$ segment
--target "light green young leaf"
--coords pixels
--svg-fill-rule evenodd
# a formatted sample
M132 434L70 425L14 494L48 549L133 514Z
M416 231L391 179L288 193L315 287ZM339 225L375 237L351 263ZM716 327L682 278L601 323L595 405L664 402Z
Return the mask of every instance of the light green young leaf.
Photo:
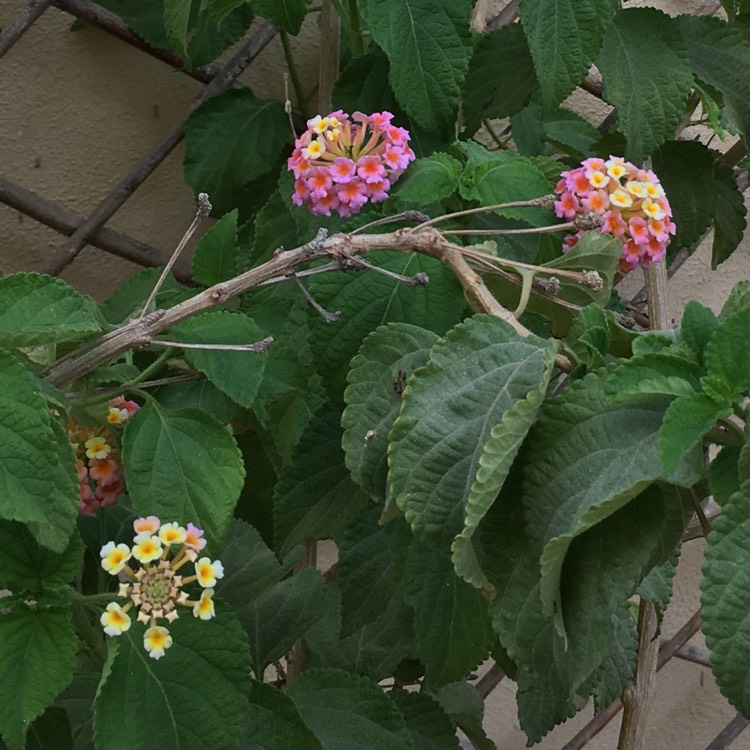
M390 323L378 328L365 339L357 355L353 358L347 379L349 384L344 394L346 404L341 423L344 430L342 441L346 464L355 482L375 500L385 500L387 471L387 436L402 404L401 392L413 371L427 363L429 351L439 337L432 331L405 323Z
M218 606L215 619L206 622L190 616L182 616L168 627L174 643L158 661L151 659L143 646L144 625L136 622L112 644L112 652L94 704L94 728L97 746L113 750L129 750L154 745L164 750L200 750L209 747L219 750L235 750L248 707L246 695L250 666L247 638L229 608Z
M338 413L328 411L314 419L308 426L294 452L292 463L284 467L274 491L274 539L277 550L283 554L305 539L318 539L334 537L342 533L368 503L368 496L354 484L344 464Z
M202 236L195 249L192 266L192 274L195 279L205 285L210 286L235 276L238 272L237 263L238 248L237 243L237 210L235 209L224 216Z
M190 522L205 530L207 538L216 543L223 537L244 482L245 472L239 449L227 428L206 412L193 409L173 411L162 408L154 401L149 401L127 422L122 439L122 455L130 498L136 512L143 515L159 513L183 524Z
M511 24L483 35L477 44L473 53L464 85L463 106L466 133L472 135L480 128L482 120L506 117L514 114L522 109L538 86L533 64L526 39L520 26L516 24Z
M686 457L675 471L664 471L657 449L657 438L665 407L663 402L616 406L608 406L605 396L606 378L592 375L573 385L561 396L546 405L543 417L527 439L529 453L523 499L530 536L544 548L541 560L542 575L540 591L545 613L552 614L555 609L561 572L569 548L574 539L598 524L624 506L656 480L666 480L678 485L689 486L697 479L700 455L696 452Z
M38 379L9 353L0 349L0 518L26 524L38 543L57 553L63 552L75 527L78 509L79 493L73 449L58 420L52 419Z
M309 7L311 0L252 0L252 6L257 13L270 21L282 30L292 35L298 34Z
M247 88L230 90L209 99L191 114L185 126L186 144L184 164L186 179L195 192L208 192L215 213L219 216L237 206L237 196L244 185L268 171L275 165L287 138L288 122L281 102L257 99Z
M747 224L746 215L747 211L742 193L738 188L734 174L731 168L727 166L720 166L715 169L715 184L717 195L716 214L714 218L714 234L711 265L713 270L730 256L737 248L742 240Z
M605 99L616 107L618 127L628 139L626 157L639 163L675 132L684 109L693 81L686 45L676 21L660 11L652 8L633 8L619 11L604 36L604 42L597 64L602 73Z
M403 714L385 692L373 681L363 677L338 670L306 670L294 682L287 692L294 702L302 718L313 731L325 748L346 748L355 747L359 750L415 750L415 745L406 730Z
M615 14L618 4L613 0L522 0L519 4L519 15L534 61L542 93L542 99L546 107L554 107L567 97L585 76L601 46L604 34Z
M0 277L0 346L7 347L34 346L69 341L76 341L103 331L106 326L92 299L79 293L60 279L35 273L18 273Z
M249 696L250 705L246 721L240 736L238 750L325 750L320 742L303 721L290 697L283 691L263 682L253 681Z
M750 711L750 652L746 646L750 638L750 565L746 551L750 543L750 484L746 482L724 507L724 512L715 520L712 532L708 535L703 572L701 606L702 628L711 656L714 674L723 695L744 715Z
M33 720L42 714L72 679L78 641L72 629L69 610L62 608L33 608L20 604L0 616L0 734L10 750L24 750L27 729Z
M733 122L746 138L750 134L750 82L744 72L750 65L750 42L737 26L733 26L717 18L706 16L686 15L679 16L676 20L686 41L691 66L696 76L722 93L724 98L724 106Z
M533 403L525 411L526 417L495 429L516 404L543 390L549 376L549 344L535 337L521 338L508 324L494 317L478 315L456 326L432 348L428 365L411 380L404 395L402 408L389 436L389 479L393 498L416 533L449 544L467 525L467 511L481 517L480 505L485 505L491 492L484 492L483 484L488 481L498 490L528 426L520 427L534 411ZM491 470L486 468L497 450L500 454ZM474 485L481 470L482 476L473 499ZM466 508L470 498L478 507Z
M622 362L612 371L607 379L606 390L608 401L613 404L632 403L667 396L684 396L694 394L700 391L700 378L703 372L701 368L692 362L663 352L656 352L634 357Z
M185 349L184 356L195 368L204 373L209 380L237 403L246 407L253 406L263 378L267 358L265 352L228 351L205 349ZM251 318L243 314L224 311L205 312L190 318L170 329L169 335L173 340L193 344L232 344L249 345L260 341L267 336Z
M426 129L445 129L454 116L471 55L471 39L469 31L471 4L468 0L365 0L360 5L362 15L375 41L387 54L390 64L390 83L402 108Z
M707 147L696 141L669 141L656 150L653 155L653 169L659 177L669 199L677 232L671 241L673 247L684 247L692 248L709 226L717 211L717 182L714 175L713 156Z
M388 695L402 712L406 721L406 727L414 743L416 750L459 750L459 742L453 725L450 719L438 702L426 693L411 692L401 689L389 691Z
M695 300L690 300L685 307L682 318L680 332L682 339L702 360L704 351L708 342L719 324L718 318L711 310Z

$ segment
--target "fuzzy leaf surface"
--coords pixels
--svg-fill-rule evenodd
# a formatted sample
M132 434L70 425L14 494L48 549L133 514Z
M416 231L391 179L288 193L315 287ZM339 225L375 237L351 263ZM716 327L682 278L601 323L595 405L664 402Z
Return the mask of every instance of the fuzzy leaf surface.
M192 266L192 274L195 279L205 285L209 286L233 277L238 274L237 259L238 252L236 230L237 232L237 210L235 209L224 216L202 236L195 249Z
M469 32L471 4L468 0L365 0L360 5L361 13L375 41L387 54L390 64L390 83L401 106L423 127L429 129L442 129L451 121L456 109L471 53L471 38Z
M105 330L104 322L93 300L81 294L60 279L35 273L17 273L0 278L0 347L34 346L69 341L75 341Z
M245 470L237 444L227 428L210 415L200 410L188 409L174 411L163 408L151 400L126 422L122 442L122 455L130 498L136 512L143 515L156 514L172 518L182 524L192 523L205 530L207 539L217 543L225 532L244 482Z
M746 217L747 211L742 193L738 188L736 179L731 168L723 165L715 168L715 187L717 195L716 213L714 219L714 236L712 250L711 268L715 269L735 251L743 238L747 223Z
M452 722L436 700L425 693L417 693L404 690L392 690L388 694L404 715L407 729L414 743L416 750L459 750L459 743Z
M70 611L66 608L31 608L21 604L0 615L0 734L10 750L24 750L26 733L32 721L42 714L73 677L77 645L77 639L71 626Z
M586 74L600 48L605 32L616 13L617 3L611 0L522 0L519 4L519 15L534 61L544 103L548 107L554 107L569 95Z
M349 384L344 394L346 405L341 422L344 431L342 442L346 464L354 481L375 500L384 501L386 491L388 433L401 407L402 399L397 387L403 389L407 380L416 369L427 363L430 349L439 337L432 331L405 323L390 323L378 328L366 338L353 360L347 377Z
M256 12L284 31L292 35L298 34L309 7L311 0L252 0L252 6Z
M660 11L652 8L633 8L619 11L604 35L604 42L597 63L603 78L605 99L616 107L618 127L628 139L625 157L639 163L675 132L693 82L686 45L676 21ZM662 73L669 69L668 77Z
M477 486L477 497L471 498L481 468L481 485L489 481L499 490L509 464L525 433L524 429L493 431L518 402L543 389L549 377L548 365L549 345L537 337L522 338L507 324L491 316L477 315L452 329L431 351L429 364L410 381L404 394L402 408L389 436L389 478L392 496L415 532L448 545L467 525L467 512L480 517L490 493ZM502 458L502 438L507 441L507 457ZM485 454L486 450L500 451L500 459ZM477 507L467 507L471 499ZM486 468L493 459L496 466Z
M219 750L235 750L248 706L246 691L250 662L247 640L239 624L228 608L217 607L217 617L207 622L190 616L182 616L168 626L174 642L159 661L150 658L143 645L144 625L134 622L129 630L118 637L94 705L94 728L97 745L112 750L130 750L156 743L165 750L204 750L207 746ZM144 717L158 716L160 720L144 721Z
M750 347L738 345L739 341L744 341L750 326L750 306L735 313L722 322L709 341L704 354L709 377L721 393L730 398L735 398L741 393L750 388Z

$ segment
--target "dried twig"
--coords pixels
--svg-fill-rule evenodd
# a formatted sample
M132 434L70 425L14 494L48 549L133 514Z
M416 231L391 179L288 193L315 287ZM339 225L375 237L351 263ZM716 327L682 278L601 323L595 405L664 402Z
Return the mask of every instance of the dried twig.
M267 337L259 341L249 344L191 343L154 339L149 342L149 346L156 346L170 348L177 348L199 350L244 352L261 353L266 351L273 342L273 337Z
M61 272L75 257L88 240L89 236L101 227L124 203L178 144L184 136L184 124L191 113L205 101L231 85L277 33L276 28L269 24L263 24L258 30L227 63L221 71L193 102L184 114L129 174L124 177L78 228L70 238L56 253L44 269L45 273L55 275Z
M50 5L52 0L31 0L29 3L11 23L4 29L0 35L0 59L33 24L44 12Z

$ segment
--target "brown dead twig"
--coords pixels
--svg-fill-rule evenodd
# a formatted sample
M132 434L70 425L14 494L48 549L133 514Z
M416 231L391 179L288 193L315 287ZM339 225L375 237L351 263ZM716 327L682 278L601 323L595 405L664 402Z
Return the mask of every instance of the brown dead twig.
M224 303L236 296L261 285L281 282L292 278L298 269L314 260L325 259L332 261L331 270L357 267L351 260L372 251L385 249L401 252L417 252L442 261L453 271L474 309L494 315L506 321L523 337L531 333L493 297L479 275L470 267L463 253L464 248L449 241L436 229L427 226L415 229L405 228L386 234L352 235L338 234L328 238L323 229L315 239L297 248L277 251L271 260L231 279L217 284L170 308L157 310L140 317L88 344L53 365L44 377L49 383L62 388L128 350L148 347L157 335L185 319ZM555 363L564 371L572 367L566 357L558 355Z

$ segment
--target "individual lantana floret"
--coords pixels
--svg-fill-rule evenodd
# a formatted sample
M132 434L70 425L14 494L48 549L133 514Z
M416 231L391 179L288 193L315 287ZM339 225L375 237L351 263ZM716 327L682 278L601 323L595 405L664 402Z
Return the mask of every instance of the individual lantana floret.
M390 124L393 116L390 112L381 112L368 115L358 112L349 115L339 110L324 117L318 115L307 121L307 130L295 142L295 147L287 166L295 175L295 186L292 200L297 205L306 204L313 213L329 216L333 210L343 217L356 214L366 202L378 203L386 200L389 190L415 156L408 144L410 137L408 131Z
M215 616L213 597L215 582L225 574L220 561L202 557L196 564L198 552L206 543L202 530L189 523L186 529L175 522L163 523L155 515L136 519L133 525L135 533L132 546L111 541L103 546L100 553L103 569L113 575L120 575L121 581L118 596L129 600L122 606L114 602L109 604L100 619L105 633L111 636L119 636L130 627L130 609L137 610L136 619L148 626L144 636L144 647L151 658L160 659L172 644L172 638L167 627L159 624L160 619L171 623L179 617L178 607L190 608L195 618L209 620ZM184 588L195 582L201 587L198 599L192 599ZM177 572L188 563L194 563L194 574L187 577Z
M100 507L116 504L119 494L124 493L125 485L120 458L114 433L105 427L84 427L71 420L68 426L68 434L77 456L77 467L80 493L79 504L79 514L92 517ZM121 395L107 402L107 422L112 427L121 427L139 407L137 403L127 400Z
M563 172L555 190L561 198L554 203L556 215L561 218L572 219L578 214L592 212L602 216L604 221L600 231L612 235L625 246L619 264L620 271L624 273L640 266L644 268L666 256L666 248L676 230L670 206L657 176L650 170L641 169L619 157L611 156L608 160L590 158L583 161L579 168ZM580 231L565 237L562 252L566 252L577 243L584 232Z

